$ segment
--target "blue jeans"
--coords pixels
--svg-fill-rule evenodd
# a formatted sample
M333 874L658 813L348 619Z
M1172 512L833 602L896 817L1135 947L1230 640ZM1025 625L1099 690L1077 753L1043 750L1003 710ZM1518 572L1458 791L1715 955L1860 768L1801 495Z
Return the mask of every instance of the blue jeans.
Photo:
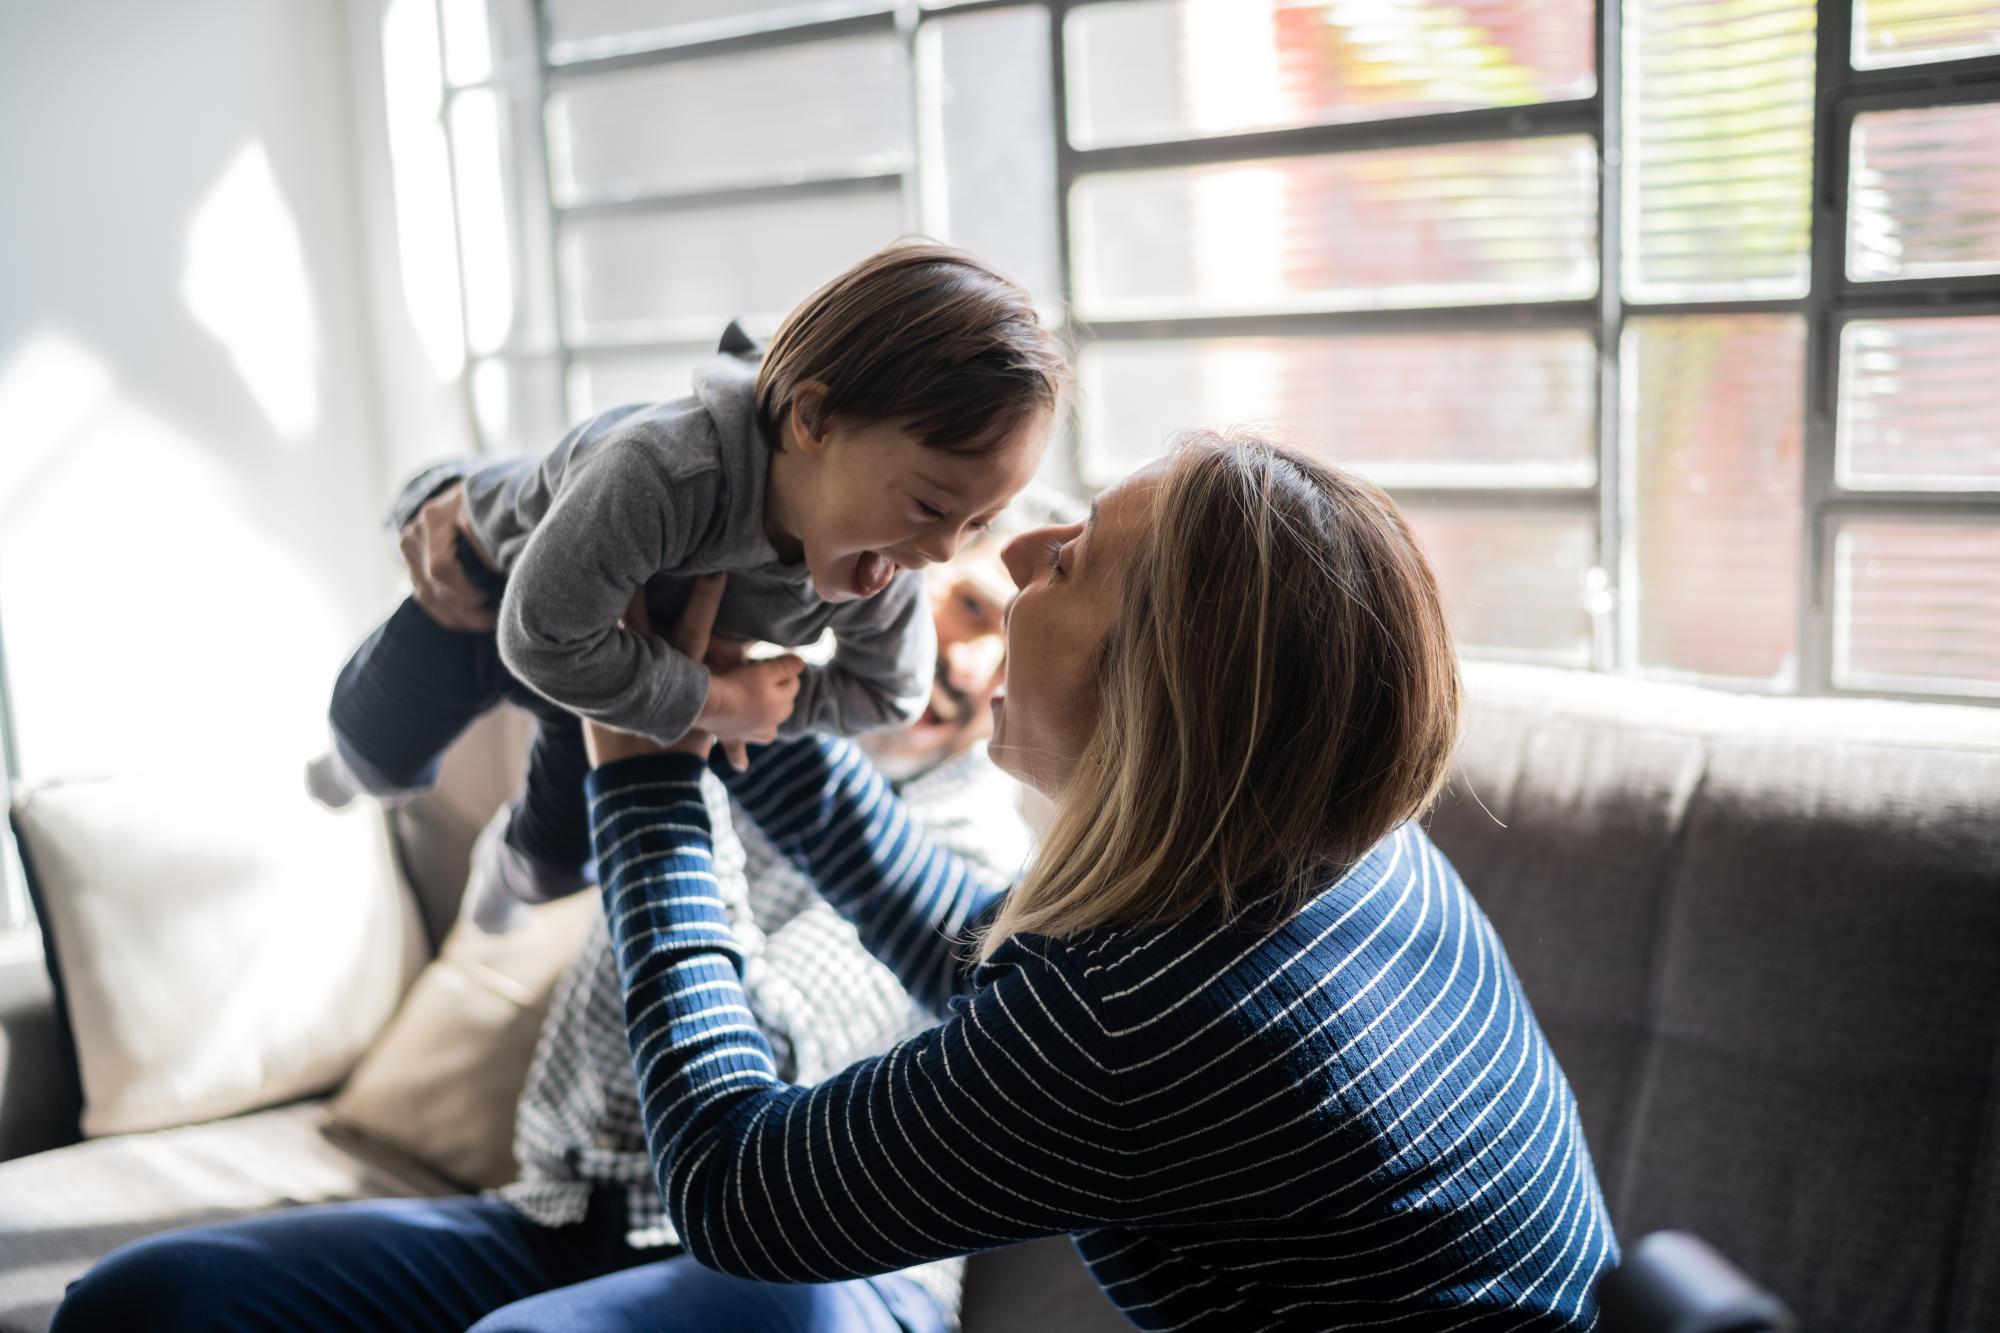
M71 1285L50 1333L241 1333L305 1330L416 1333L691 1333L695 1330L784 1330L788 1333L941 1333L948 1325L932 1298L900 1276L811 1285L765 1284L714 1272L684 1254L666 1258L624 1244L622 1202L604 1193L577 1226L550 1228L531 1222L499 1199L484 1197L375 1201L313 1206L156 1235L116 1251Z

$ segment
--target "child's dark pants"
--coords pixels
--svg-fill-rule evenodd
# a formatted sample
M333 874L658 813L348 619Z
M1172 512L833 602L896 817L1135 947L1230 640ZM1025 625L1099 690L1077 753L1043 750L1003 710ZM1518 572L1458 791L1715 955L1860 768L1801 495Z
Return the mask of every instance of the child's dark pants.
M408 598L356 651L338 676L329 715L335 741L345 760L370 791L385 794L428 787L436 781L440 755L469 724L505 700L521 705L538 719L524 790L516 802L505 840L518 851L563 868L582 868L591 857L583 782L589 769L579 719L525 687L501 662L494 633L453 631L438 624L412 598ZM497 608L505 578L486 568L460 537L459 562Z

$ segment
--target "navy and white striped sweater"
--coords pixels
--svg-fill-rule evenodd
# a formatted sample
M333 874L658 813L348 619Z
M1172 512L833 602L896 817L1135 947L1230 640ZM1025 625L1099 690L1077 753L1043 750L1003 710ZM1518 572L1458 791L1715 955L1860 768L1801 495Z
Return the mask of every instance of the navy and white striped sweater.
M593 828L655 1171L675 1227L704 1264L767 1281L828 1281L894 1271L922 1261L1051 1234L1074 1234L1092 1273L1142 1329L1587 1329L1595 1323L1594 1281L1618 1254L1570 1093L1491 928L1446 860L1415 825L1404 825L1296 916L1273 929L1189 921L1147 930L1101 929L1071 940L1017 936L976 969L963 964L963 939L1002 890L930 840L855 746L810 737L769 748L732 785L739 801L921 1000L947 1016L939 1026L811 1088L783 1084L743 999L733 937L709 880L709 822L696 785L701 761L673 754L608 764L589 780Z

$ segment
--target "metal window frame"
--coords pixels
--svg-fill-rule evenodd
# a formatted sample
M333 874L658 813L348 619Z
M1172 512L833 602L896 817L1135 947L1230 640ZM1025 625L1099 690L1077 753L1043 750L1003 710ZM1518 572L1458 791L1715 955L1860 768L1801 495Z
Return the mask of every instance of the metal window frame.
M744 186L657 191L618 197L589 197L559 204L546 115L550 94L564 84L601 75L783 48L863 35L898 35L913 66L916 17L908 0L881 11L754 28L723 36L657 44L613 54L562 61L551 60L552 36L547 0L531 0L536 47L532 63L536 150L542 171L540 195L548 241L545 270L551 286L552 336L564 420L575 419L574 371L578 361L599 354L629 354L688 347L686 340L649 338L589 338L572 329L562 253L564 228L573 223L778 200L807 200L896 190L903 199L906 216L915 192L911 187L918 165L913 154L900 170L828 174L804 179ZM915 86L912 78L909 113L915 116Z
M1628 669L1626 625L1633 617L1624 588L1622 555L1627 511L1626 492L1629 481L1623 461L1622 346L1626 310L1623 295L1624 190L1622 150L1623 84L1622 5L1619 0L1596 0L1596 85L1599 176L1599 295L1597 305L1598 368L1598 470L1599 574L1605 595L1592 611L1594 666L1610 674Z
M1856 117L1871 111L2000 101L2000 55L1864 69L1852 64L1854 0L1823 0L1817 6L1813 180L1809 292L1803 307L1808 318L1799 607L1799 694L1877 697L1996 706L2000 694L1904 690L1840 684L1835 673L1839 631L1834 543L1843 519L2000 524L2000 491L1845 489L1837 476L1841 336L1848 322L1863 319L2000 313L2000 274L1884 281L1853 281L1845 272L1852 134Z
M1459 514L1595 508L1604 596L1592 610L1591 664L1595 669L1802 695L1855 694L1995 705L1995 697L1837 687L1833 680L1832 533L1841 518L1855 513L2000 521L2000 492L1844 490L1834 474L1840 331L1856 318L2000 311L2000 275L1862 283L1847 279L1844 264L1849 143L1854 116L1878 109L2000 100L2000 55L1860 70L1850 62L1854 0L1823 0L1817 4L1809 286L1802 298L1630 301L1623 293L1623 65L1621 0L1599 0L1594 7L1595 90L1589 97L1545 103L1081 148L1070 143L1067 28L1073 12L1131 0L971 0L937 7L901 0L879 9L553 61L547 1L531 0L536 48L525 72L445 89L440 111L449 142L449 101L467 88L527 86L539 111L534 128L548 250L542 271L549 283L554 334L547 348L508 345L475 360L556 360L564 418L574 417L573 370L580 357L686 350L685 340L583 338L571 330L561 252L565 223L744 202L900 189L909 226L920 223L917 43L930 22L1001 9L1038 8L1047 15L1055 205L1055 292L1071 345L1173 339L1570 328L1591 331L1597 344L1596 483L1571 488L1404 485L1392 489L1406 503ZM1079 320L1071 310L1074 285L1072 195L1078 179L1103 172L1184 167L1267 158L1531 138L1586 133L1597 143L1598 294L1592 298L1437 307ZM1798 314L1807 328L1796 672L1788 684L1742 681L1639 666L1633 646L1638 606L1629 578L1636 549L1630 529L1633 502L1623 426L1621 344L1630 318L1753 313ZM902 169L757 185L557 202L545 115L551 90L589 76L891 31L902 37L911 72L912 153ZM1083 477L1083 445L1075 417L1064 424L1071 478Z
M26 893L25 870L15 845L11 817L13 794L19 785L21 776L6 658L4 628L0 628L0 813L9 816L0 820L0 940L28 927L33 915Z
M1079 352L1096 343L1168 339L1569 329L1591 332L1598 348L1596 481L1575 487L1391 485L1389 491L1412 509L1456 515L1595 512L1600 570L1609 578L1605 608L1590 607L1591 638L1584 651L1593 670L1620 670L1618 555L1621 526L1618 349L1624 310L1617 277L1621 222L1621 164L1605 145L1618 143L1620 24L1616 0L1597 0L1594 27L1595 87L1591 96L1528 105L1486 108L1089 148L1073 148L1066 131L1067 97L1058 95L1057 157L1058 205L1066 301L1074 284L1069 242L1072 186L1081 174L1196 166L1248 160L1577 135L1590 136L1597 149L1598 294L1582 298L1332 311L1070 320L1071 339ZM1062 75L1065 18L1075 9L1125 0L1049 0L1055 68ZM1469 650L1486 659L1549 661L1547 652L1479 646ZM1080 476L1087 470L1080 452L1071 465Z

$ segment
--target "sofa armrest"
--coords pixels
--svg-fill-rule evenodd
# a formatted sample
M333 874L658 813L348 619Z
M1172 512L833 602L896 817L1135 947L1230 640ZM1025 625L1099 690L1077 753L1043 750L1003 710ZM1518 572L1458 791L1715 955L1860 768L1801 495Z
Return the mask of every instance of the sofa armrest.
M41 957L38 937L30 933L25 939L0 941L0 1160L8 1160L78 1141L81 1095L73 1045L58 1011L51 983Z

